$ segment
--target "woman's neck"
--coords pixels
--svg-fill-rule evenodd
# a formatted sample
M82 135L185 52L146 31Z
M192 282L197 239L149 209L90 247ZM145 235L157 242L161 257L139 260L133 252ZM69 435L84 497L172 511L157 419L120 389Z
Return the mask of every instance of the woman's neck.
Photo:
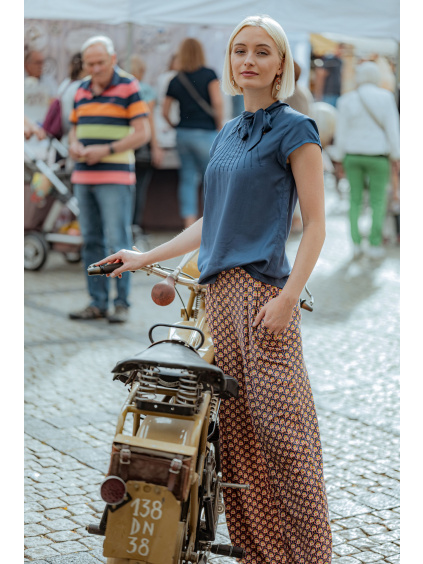
M243 94L244 100L244 104L245 110L249 112L254 113L260 109L266 109L276 101L270 93L263 94L263 92L251 91L246 91L244 90Z

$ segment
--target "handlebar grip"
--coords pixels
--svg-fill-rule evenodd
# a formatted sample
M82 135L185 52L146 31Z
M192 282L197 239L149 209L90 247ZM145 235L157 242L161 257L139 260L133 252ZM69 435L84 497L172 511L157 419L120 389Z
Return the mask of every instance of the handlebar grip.
M116 263L110 263L103 265L98 265L94 264L90 265L87 269L87 272L89 276L96 275L104 275L112 272L123 265L122 261Z
M175 279L169 275L165 280L154 285L152 289L151 295L153 300L157 305L164 306L168 305L174 301L175 295Z
M309 305L305 299L301 299L303 300L300 300L300 307L310 312L313 312L313 308Z

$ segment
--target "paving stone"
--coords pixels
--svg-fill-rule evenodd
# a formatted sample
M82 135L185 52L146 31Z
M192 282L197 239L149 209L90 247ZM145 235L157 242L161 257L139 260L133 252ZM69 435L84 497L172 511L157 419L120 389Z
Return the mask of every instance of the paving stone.
M339 531L338 536L345 540L349 541L355 539L366 537L366 535L362 530L361 528L355 528L353 529L348 529Z
M349 542L350 545L360 549L371 549L375 546L375 542L373 541L372 537L367 537L365 538L354 539L350 541Z
M48 533L46 536L53 541L57 543L59 542L63 542L73 540L78 540L80 537L80 535L72 530L63 530L61 531L52 533Z
M58 508L64 508L66 504L64 502L62 499L54 498L51 498L47 499L43 499L40 501L40 505L42 505L46 510Z
M51 520L63 518L61 517L69 517L70 515L69 511L62 509L54 508L56 509L51 509L44 512L44 517Z
M38 536L27 536L24 541L25 547L29 549L30 548L37 548L42 546L49 545L53 542L49 539L44 537Z
M345 544L339 544L333 547L333 552L340 556L347 556L352 555L359 552L359 549L349 544L343 543Z
M25 551L25 556L31 559L31 560L44 558L55 555L60 554L51 546L43 546L35 548L30 548L26 550Z
M398 545L395 544L391 542L391 543L387 542L389 543L379 544L378 544L371 549L384 556L388 556L399 553L399 549Z
M382 525L365 525L361 527L362 531L368 535L378 535L387 532L386 527Z
M92 508L87 504L81 504L77 505L70 505L69 508L69 512L73 515L83 515L87 513L92 513ZM103 504L104 506L104 501Z
M49 532L49 530L45 527L41 525L37 524L30 524L24 526L24 532L25 538L40 535L42 535Z
M366 551L364 552L360 552L355 555L355 559L356 558L360 561L366 564L374 563L380 560L380 555L379 555L374 552Z
M377 494L367 494L363 496L358 496L357 500L365 505L374 509L390 509L398 506L398 499L389 495L379 493Z
M43 520L43 516L41 513L37 512L28 512L24 514L24 522L25 524L38 523Z
M341 517L348 517L367 513L369 509L366 506L347 499L335 501L329 504L329 511L331 515L335 514Z
M74 521L69 519L63 518L64 519L59 519L51 520L45 523L49 528L50 529L54 531L71 530L76 528L75 522Z
M86 546L80 543L81 542L71 541L65 541L67 542L63 542L55 543L55 549L62 554L72 554L86 551Z
M95 555L91 553L87 552L77 552L72 554L57 556L53 558L48 558L47 561L48 564L98 564L99 561ZM103 559L103 563L107 560Z

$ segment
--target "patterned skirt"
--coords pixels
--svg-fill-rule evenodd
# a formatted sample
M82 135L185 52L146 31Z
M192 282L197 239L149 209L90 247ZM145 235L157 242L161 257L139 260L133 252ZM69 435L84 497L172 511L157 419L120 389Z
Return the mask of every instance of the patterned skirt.
M243 562L250 564L331 564L332 541L323 473L320 437L314 402L303 358L300 324L301 316L299 305L295 306L293 316L287 329L277 338L261 324L253 329L252 324L260 308L283 290L256 280L239 267L219 274L215 283L208 285L206 301L208 322L212 332L215 351L216 363L226 374L236 378L239 383L239 399L222 400L220 411L220 425L223 481L238 484L249 484L249 490L224 488L226 519L232 544L245 548L246 556Z

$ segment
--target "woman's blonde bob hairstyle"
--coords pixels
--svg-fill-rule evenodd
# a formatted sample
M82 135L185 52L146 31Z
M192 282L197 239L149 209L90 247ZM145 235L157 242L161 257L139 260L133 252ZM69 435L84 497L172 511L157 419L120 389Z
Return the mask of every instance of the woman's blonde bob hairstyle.
M234 39L239 32L245 27L254 26L263 28L276 43L281 61L284 60L283 72L281 78L280 90L276 90L274 82L272 92L272 98L282 100L290 96L294 93L295 85L294 65L292 55L286 35L280 24L270 17L265 14L260 16L250 16L244 19L233 31L229 39L226 51L222 75L222 89L225 94L234 96L242 93L241 89L236 83L232 85L233 75L230 60Z

